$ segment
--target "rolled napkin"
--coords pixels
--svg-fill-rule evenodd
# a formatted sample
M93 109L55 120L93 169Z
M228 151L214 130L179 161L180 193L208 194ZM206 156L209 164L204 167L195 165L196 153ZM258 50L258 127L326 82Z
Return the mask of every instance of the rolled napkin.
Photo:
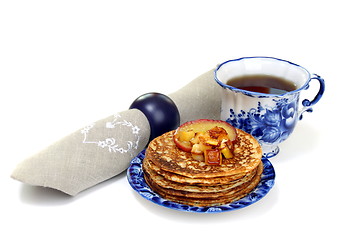
M131 160L142 150L146 147L150 134L150 126L148 120L142 112L136 109L130 109L113 115L86 126L56 142L38 153L20 162L13 172L11 177L24 183L32 185L53 188L73 196L84 190L113 177L127 169ZM180 123L201 118L219 119L221 102L220 89L213 78L213 69L192 80L188 85L168 96L175 102L180 114Z

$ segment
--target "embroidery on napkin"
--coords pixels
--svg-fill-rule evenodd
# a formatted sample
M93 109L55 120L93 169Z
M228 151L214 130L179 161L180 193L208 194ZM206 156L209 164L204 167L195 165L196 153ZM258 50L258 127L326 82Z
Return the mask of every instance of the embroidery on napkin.
M131 129L133 136L134 134L135 140L133 141L127 141L126 143L126 147L120 147L117 141L114 137L110 137L103 140L92 141L88 139L89 134L95 125L97 123L93 123L86 126L81 130L81 132L84 136L83 141L83 143L90 144L96 144L100 147L103 148L107 148L109 152L127 153L133 149L137 149L138 147L139 142L140 138L140 128L137 126L126 120L120 120L121 118L120 114L116 113L118 114L114 114L114 119L110 122L111 121L106 122L105 126L103 126L107 129L116 129L116 126L121 125L121 126L125 126Z

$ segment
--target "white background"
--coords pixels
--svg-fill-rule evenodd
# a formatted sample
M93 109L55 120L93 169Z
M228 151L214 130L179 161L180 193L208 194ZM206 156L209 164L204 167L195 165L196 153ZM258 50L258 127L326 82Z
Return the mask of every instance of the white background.
M119 239L123 238L192 239L267 239L327 239L359 239L359 148L359 122L358 118L360 49L358 5L356 1L227 1L200 1L192 0L172 1L146 0L130 1L36 1L14 1L0 1L0 189L0 239L7 239ZM127 109L135 98L144 93L154 91L170 94L226 59L257 55L277 57L294 62L323 77L326 82L325 95L315 107L314 112L305 114L292 136L281 145L281 152L272 162L276 171L276 184L269 194L259 202L245 209L219 214L198 214L181 212L158 206L140 197L129 185L124 173L81 193L75 197L70 197L58 191L25 185L10 178L11 173L18 163L57 140L89 123ZM311 86L316 92L317 85Z

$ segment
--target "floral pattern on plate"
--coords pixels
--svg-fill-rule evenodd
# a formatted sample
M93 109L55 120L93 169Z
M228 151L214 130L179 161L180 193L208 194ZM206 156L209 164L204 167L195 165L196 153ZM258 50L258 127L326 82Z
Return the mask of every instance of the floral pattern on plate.
M174 202L163 198L153 191L147 184L144 178L142 167L142 162L145 156L145 150L143 150L130 163L130 165L127 171L127 177L129 182L133 189L137 192L144 198L156 204L172 209L182 211L204 213L213 213L229 211L243 208L248 206L258 201L264 197L270 190L273 187L275 178L275 172L273 167L271 163L268 159L264 158L262 159L264 167L264 170L260 182L256 188L246 196L234 202L227 204L218 206L204 207L199 207L191 206Z

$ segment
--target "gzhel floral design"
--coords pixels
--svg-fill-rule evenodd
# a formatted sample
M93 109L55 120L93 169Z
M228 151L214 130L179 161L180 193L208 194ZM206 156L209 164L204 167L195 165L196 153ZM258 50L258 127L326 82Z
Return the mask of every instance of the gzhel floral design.
M103 148L107 148L109 152L127 153L128 152L133 149L137 149L139 143L140 137L139 132L140 134L140 128L137 126L132 124L132 123L125 120L120 120L121 116L119 114L115 114L113 120L108 122L106 122L105 127L107 129L115 129L117 125L119 125L129 127L130 131L134 134L135 140L133 141L128 141L126 142L126 146L119 146L116 139L112 137L107 138L103 140L99 140L95 141L88 140L88 136L90 131L95 125L95 123L93 123L89 125L84 127L81 131L81 132L84 136L83 143L89 143L96 144L100 147Z
M247 112L242 110L237 115L234 110L230 108L230 117L226 121L234 126L251 134L258 139L261 144L270 144L279 143L285 140L292 132L298 119L296 99L290 102L288 98L282 98L278 99L273 99L276 105L271 107L267 106L262 106L259 101L257 108L252 108Z

